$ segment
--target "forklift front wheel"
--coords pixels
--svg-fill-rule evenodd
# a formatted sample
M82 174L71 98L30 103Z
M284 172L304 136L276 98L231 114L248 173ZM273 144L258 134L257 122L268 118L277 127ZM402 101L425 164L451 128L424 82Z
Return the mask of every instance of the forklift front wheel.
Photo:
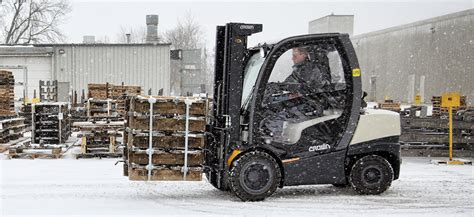
M394 175L393 169L389 162L384 158L380 156L376 155L370 155L361 158L354 163L350 172L349 181L354 191L360 194L368 194L372 195L379 194L387 190L390 186L393 179Z
M236 159L232 164L229 177L231 190L243 201L260 201L270 196L274 193L280 182L281 174L279 166L275 159L267 153L260 151L251 151Z

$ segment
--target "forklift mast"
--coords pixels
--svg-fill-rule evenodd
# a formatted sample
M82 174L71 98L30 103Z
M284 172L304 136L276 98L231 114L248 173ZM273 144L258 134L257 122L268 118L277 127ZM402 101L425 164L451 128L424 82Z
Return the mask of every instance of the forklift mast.
M213 120L210 125L214 131L214 135L220 137L218 144L224 144L224 148L230 145L240 145L240 104L242 96L243 77L243 73L245 66L245 61L248 54L247 49L247 37L251 35L262 31L262 24L229 23L224 26L217 26L216 43L214 91L214 101Z

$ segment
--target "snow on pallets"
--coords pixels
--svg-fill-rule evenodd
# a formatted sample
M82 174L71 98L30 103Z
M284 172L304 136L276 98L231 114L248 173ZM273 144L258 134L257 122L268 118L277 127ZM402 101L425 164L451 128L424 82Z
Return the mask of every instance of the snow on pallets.
M202 178L203 150L205 142L205 138L204 134L208 112L208 100L200 98L170 97L146 97L138 96L131 99L129 107L127 127L126 130L126 148L124 151L124 158L126 162L124 165L124 175L128 176L130 180L171 181L200 181ZM186 111L186 106L189 106L188 113ZM150 119L152 128L150 131Z
M122 153L118 149L117 138L122 136L119 131L124 129L124 121L97 121L89 122L76 122L73 126L78 128L82 132L77 136L81 138L81 153L75 156L79 158L98 157L100 158L105 157L122 157Z

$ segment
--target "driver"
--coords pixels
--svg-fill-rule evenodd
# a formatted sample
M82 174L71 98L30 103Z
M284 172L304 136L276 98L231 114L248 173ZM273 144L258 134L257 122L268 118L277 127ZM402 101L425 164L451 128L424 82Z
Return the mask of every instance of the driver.
M292 72L283 82L278 91L286 91L290 92L288 98L291 101L287 101L281 104L281 108L276 111L267 110L265 116L263 123L266 129L270 131L270 135L277 137L282 136L284 122L289 119L298 120L303 120L309 117L314 118L322 116L324 106L324 102L315 96L314 93L323 92L330 83L330 78L328 73L322 73L318 65L315 60L311 58L306 47L297 47L292 49L292 62L293 60ZM268 96L272 102L271 95L275 90L270 90ZM273 89L271 85L269 88Z
M293 71L284 81L284 83L295 84L300 84L295 87L294 85L290 85L289 91L294 93L294 96L304 96L313 93L318 92L322 92L325 86L330 85L330 79L328 73L322 73L315 61L313 56L311 60L307 48L301 47L297 47L292 49L292 60L294 64L292 67Z

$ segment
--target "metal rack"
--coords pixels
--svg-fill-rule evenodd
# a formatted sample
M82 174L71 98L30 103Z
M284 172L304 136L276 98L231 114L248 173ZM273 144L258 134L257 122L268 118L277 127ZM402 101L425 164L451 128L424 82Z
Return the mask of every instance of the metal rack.
M69 137L71 133L70 127L69 103L55 102L53 103L38 103L32 105L32 142L38 144L61 144L65 142Z

